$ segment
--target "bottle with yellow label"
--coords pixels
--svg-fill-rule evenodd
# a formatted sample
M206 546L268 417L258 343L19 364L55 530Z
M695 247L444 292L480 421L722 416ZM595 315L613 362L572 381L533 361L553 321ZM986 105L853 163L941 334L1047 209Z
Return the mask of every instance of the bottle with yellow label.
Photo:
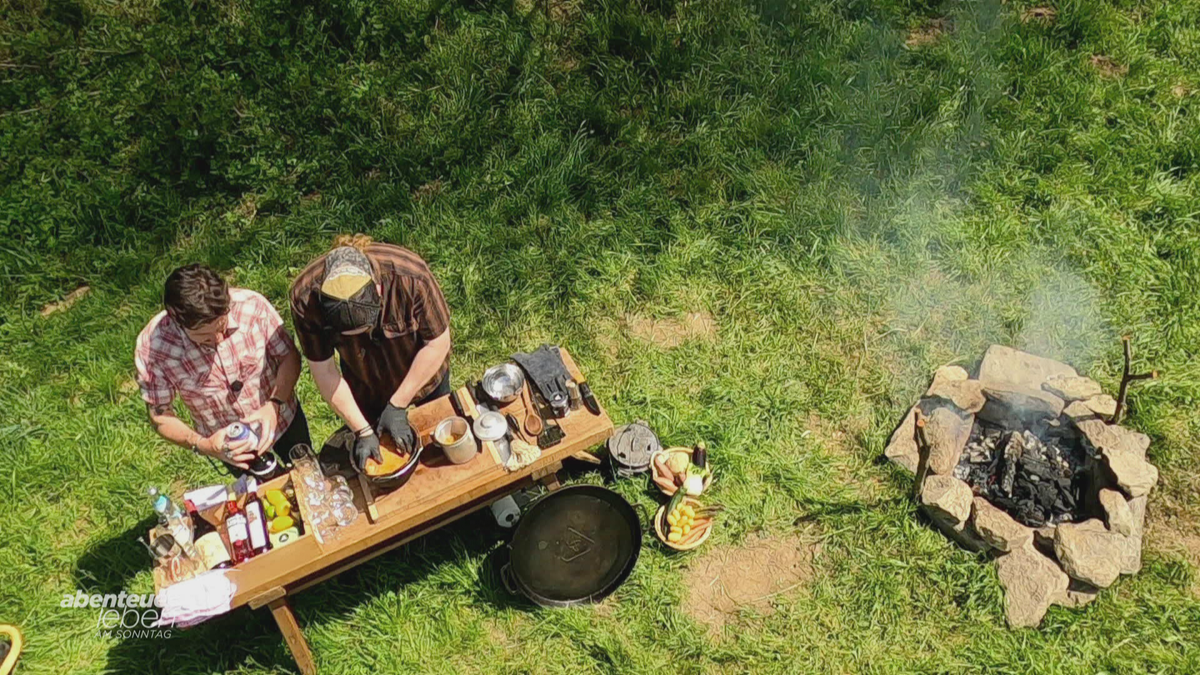
M229 568L233 566L233 562L220 534L213 525L199 514L195 506L189 501L186 505L187 510L193 521L194 533L194 545L199 555L201 564L208 570Z

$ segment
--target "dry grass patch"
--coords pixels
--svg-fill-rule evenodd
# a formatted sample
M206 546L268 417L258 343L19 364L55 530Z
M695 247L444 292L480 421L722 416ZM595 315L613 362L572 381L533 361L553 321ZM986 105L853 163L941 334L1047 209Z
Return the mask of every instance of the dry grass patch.
M90 286L84 285L71 292L62 300L58 302L53 302L46 305L40 310L40 315L45 318L68 309L91 291Z
M736 622L740 612L747 611L768 616L773 610L772 603L774 599L807 583L813 577L813 563L820 551L820 544L795 534L785 537L758 537L749 539L739 546L717 548L692 561L685 580L688 590L684 609L694 619L706 625L710 636L717 636L725 625Z
M1020 18L1023 23L1027 23L1036 22L1049 24L1054 22L1057 17L1057 13L1056 9L1046 6L1040 6L1038 7L1029 8L1021 12Z
M507 619L495 618L485 618L482 624L483 630L488 642L506 651L519 650L523 644L520 634L528 625L528 620L520 616Z
M245 193L234 211L237 215L248 221L253 221L257 215L258 209L258 195L251 193Z
M1190 89L1185 83L1178 83L1173 85L1170 91L1176 98L1183 98L1192 93Z
M582 4L581 0L548 0L547 7L549 18L554 21L560 23L565 23L574 19L581 13L582 8Z
M911 49L926 47L937 43L943 35L952 32L953 26L949 19L939 18L931 20L919 27L911 29L905 41L905 46Z
M693 339L709 340L715 338L717 331L717 325L711 314L703 312L690 312L681 318L656 319L639 315L628 315L623 319L624 327L635 339L664 348L673 348Z
M1129 69L1127 65L1118 63L1108 56L1104 55L1093 55L1090 60L1091 65L1104 77L1113 78L1121 77L1127 74Z
M887 485L876 471L866 470L868 460L858 457L856 439L868 429L871 420L855 415L851 415L837 422L830 422L814 411L810 411L802 422L808 433L820 443L822 447L831 457L833 466L838 474L854 480L848 482L858 495L864 498L879 498L887 491Z
M427 202L443 192L445 186L440 178L424 184L414 189L412 195L414 200L420 202Z
M1150 520L1145 545L1156 552L1183 558L1192 569L1192 579L1191 590L1194 596L1200 599L1200 526L1194 518L1179 518L1174 516L1155 514Z

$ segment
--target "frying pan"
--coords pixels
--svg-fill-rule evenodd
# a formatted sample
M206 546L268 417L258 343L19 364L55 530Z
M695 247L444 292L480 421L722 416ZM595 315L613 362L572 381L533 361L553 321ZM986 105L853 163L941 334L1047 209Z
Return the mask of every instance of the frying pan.
M573 485L547 494L529 506L521 518L509 546L509 562L501 571L502 580L510 592L523 595L536 604L545 607L565 607L600 601L618 588L630 575L637 561L642 542L642 526L635 508L617 493L602 487L590 485Z

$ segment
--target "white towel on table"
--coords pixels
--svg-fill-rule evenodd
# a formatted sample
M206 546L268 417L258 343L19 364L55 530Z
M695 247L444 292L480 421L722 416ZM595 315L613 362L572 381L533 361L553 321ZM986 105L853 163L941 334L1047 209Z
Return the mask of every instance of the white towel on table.
M190 627L211 618L228 612L237 587L225 570L213 570L169 586L158 593L157 599L160 606L160 616L158 626Z

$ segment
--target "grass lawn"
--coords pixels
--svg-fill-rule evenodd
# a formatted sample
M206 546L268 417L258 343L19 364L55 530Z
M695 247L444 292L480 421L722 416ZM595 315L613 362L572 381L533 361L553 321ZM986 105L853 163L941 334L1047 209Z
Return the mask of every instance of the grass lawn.
M616 421L648 420L670 445L708 441L719 475L712 494L729 508L712 548L798 535L815 552L804 580L710 637L688 608L690 560L648 543L630 581L601 606L540 612L507 595L488 561L503 539L480 513L295 598L322 673L677 673L1200 673L1200 1L920 2L741 0L509 0L9 0L0 6L0 604L0 621L21 624L29 641L21 673L274 673L295 669L269 615L244 610L166 641L97 638L94 612L59 608L63 593L151 590L148 558L132 537L147 523L146 485L195 486L217 478L209 466L154 436L133 382L133 338L158 307L164 275L182 262L205 261L284 308L289 279L337 233L359 231L413 248L429 261L452 307L454 384L515 352L550 341L568 346ZM972 365L993 341L1061 357L1116 391L1122 334L1132 334L1139 368L1160 368L1163 378L1135 389L1127 424L1148 434L1163 478L1151 498L1144 567L1080 611L1053 607L1039 630L1007 631L995 570L918 520L901 471L878 461L889 433L939 364ZM337 426L306 372L298 390L319 440ZM657 501L640 479L615 485L628 499L652 507ZM42 310L84 284L91 290L45 317ZM577 470L571 481L601 482L600 473Z

